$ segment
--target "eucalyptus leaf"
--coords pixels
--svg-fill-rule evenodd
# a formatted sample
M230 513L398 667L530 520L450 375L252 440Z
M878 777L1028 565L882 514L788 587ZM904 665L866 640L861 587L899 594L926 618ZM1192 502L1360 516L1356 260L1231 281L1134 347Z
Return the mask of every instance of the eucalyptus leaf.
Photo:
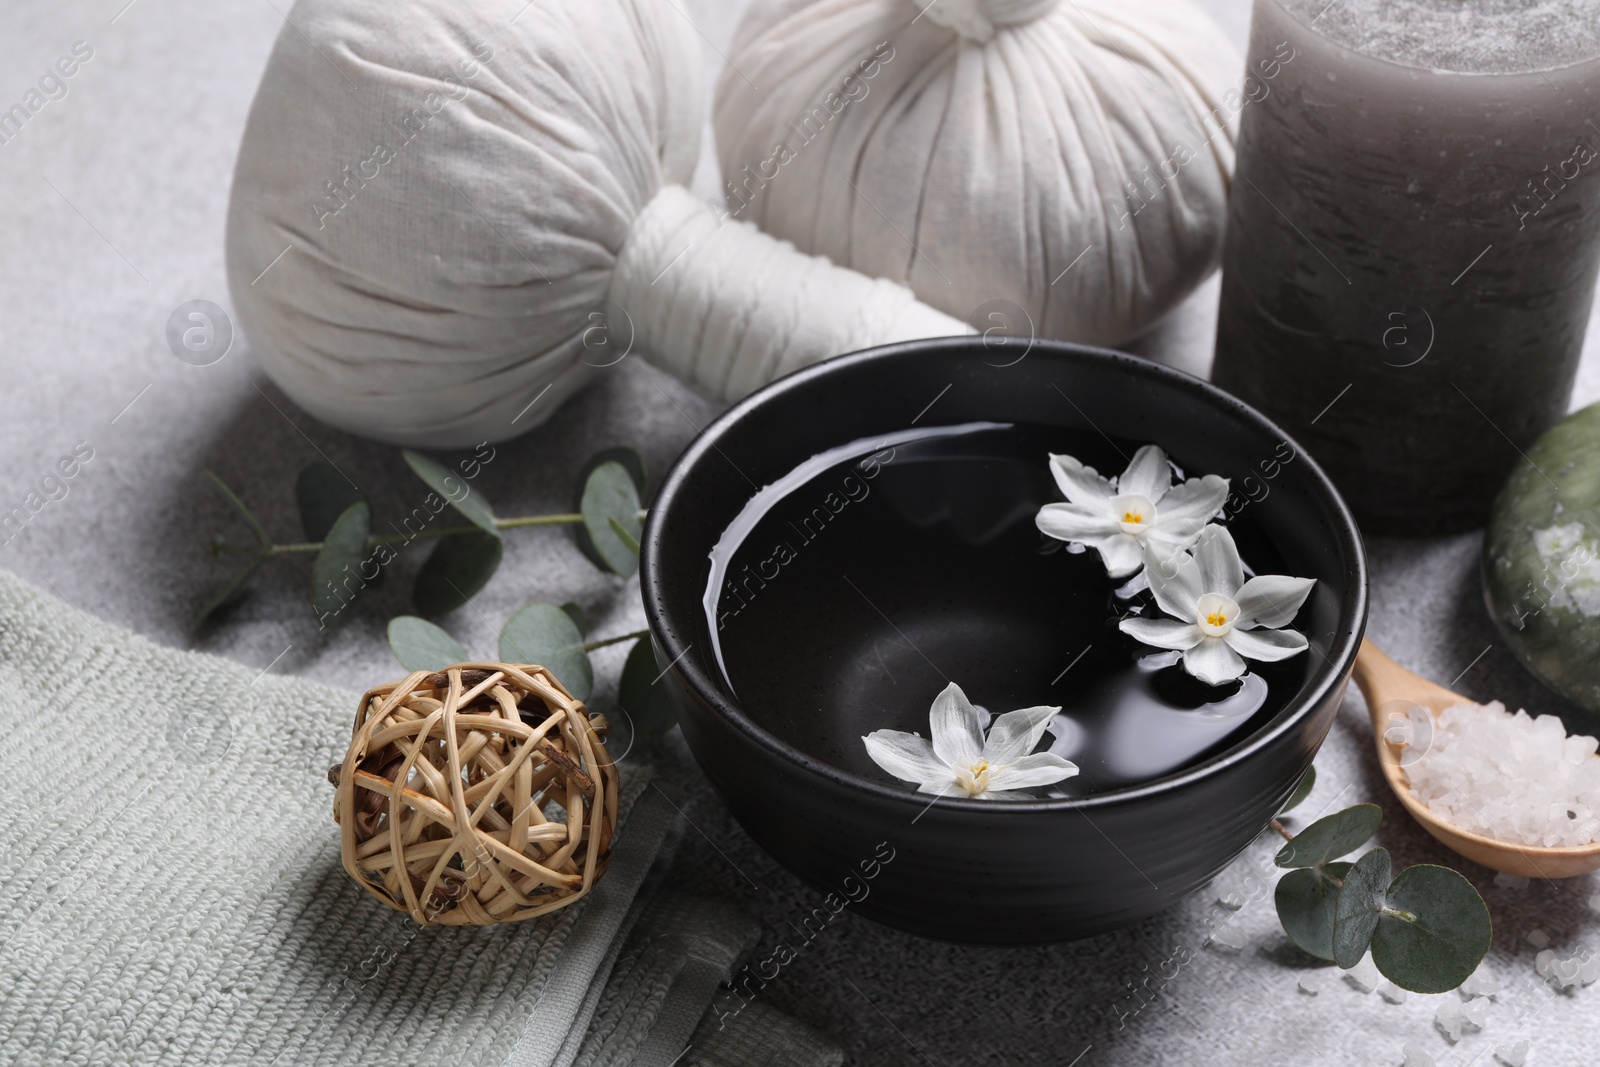
M1404 868L1388 888L1386 905L1390 912L1381 916L1371 940L1372 960L1382 974L1397 986L1418 993L1441 993L1457 988L1475 971L1492 943L1492 924L1489 912L1475 888L1460 873L1441 866L1424 864Z
M578 480L579 494L581 498L581 487L595 468L606 462L616 462L621 464L628 472L641 499L645 499L647 491L647 479L646 470L642 456L636 449L628 446L616 446L602 450L590 457L579 472Z
M248 582L261 567L265 559L265 555L258 555L215 596L211 599L197 616L192 628L198 631L217 612L236 599Z
M367 542L370 531L370 506L363 500L357 500L340 514L322 540L323 546L319 551L312 565L309 594L311 605L320 625L329 619L338 621L347 605L346 594L353 596L365 584L359 573L367 554ZM349 584L352 576L357 584Z
M468 652L453 636L428 620L413 616L399 616L390 620L386 631L392 652L407 670L424 670L439 671L451 665L469 660Z
M1341 968L1353 968L1365 954L1371 942L1383 908L1392 870L1390 856L1386 849L1376 848L1361 856L1343 877L1343 886L1337 899L1332 937L1334 960Z
M241 518L263 548L271 547L271 540L262 524L231 489L212 470L203 471L216 494Z
M1326 863L1349 853L1370 839L1376 832L1382 822L1382 811L1376 804L1360 804L1325 817L1312 823L1281 848L1274 859L1278 866L1288 868L1304 868Z
M339 517L352 505L358 502L369 502L366 494L335 466L325 461L316 461L302 469L296 480L295 493L303 532L306 540L313 543L323 541Z
M1314 788L1316 777L1315 766L1310 766L1307 770L1286 803L1280 810L1279 814L1285 813L1296 807L1306 799Z
M608 516L607 521L611 530L629 551L636 556L641 552L641 546L636 537L614 516Z
M676 712L666 686L660 683L661 672L657 664L651 639L646 637L635 642L626 659L619 682L618 705L630 721L634 742L647 742L664 733L676 724Z
M562 611L568 615L580 633L586 636L589 630L589 623L586 611L579 603L570 601L560 605Z
M628 541L637 546L643 525L639 517L641 492L642 462L636 475L630 468L630 463L616 458L620 450L610 449L592 458L581 473L573 507L583 515L584 523L573 527L576 543L585 556L598 567L625 576L633 573L637 566L637 547L630 548ZM612 523L613 518L622 528L626 536L621 538Z
M500 531L496 524L493 510L483 494L473 489L461 475L427 456L410 450L401 450L407 464L419 478L448 502L468 521L480 527L486 533L499 539Z
M617 461L606 461L595 467L585 481L579 505L583 518L580 546L590 558L604 569L623 576L631 575L638 567L638 555L611 525L615 519L636 546L643 524L637 517L641 508L637 488L627 470Z
M1280 922L1290 939L1301 949L1318 958L1330 961L1334 959L1333 936L1336 907L1341 888L1333 879L1343 879L1354 864L1344 861L1336 861L1320 867L1294 869L1280 879L1275 890L1275 903Z
M503 544L500 536L474 531L467 533L453 534L440 539L420 570L413 593L413 603L419 614L426 616L442 615L461 606L483 588L498 568L503 554Z
M572 619L563 609L552 604L536 602L519 609L503 626L499 639L499 655L503 662L543 665L580 701L587 701L593 689L593 670L587 653L582 647L584 638Z

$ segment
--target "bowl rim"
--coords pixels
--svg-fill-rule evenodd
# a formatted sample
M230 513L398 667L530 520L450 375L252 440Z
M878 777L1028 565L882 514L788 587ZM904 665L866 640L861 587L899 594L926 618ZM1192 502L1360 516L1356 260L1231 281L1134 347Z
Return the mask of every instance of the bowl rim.
M668 662L667 671L679 671L695 694L728 724L774 756L845 789L864 793L887 802L948 812L1036 814L1110 807L1185 788L1246 761L1293 729L1337 687L1345 686L1368 621L1369 577L1364 541L1353 515L1328 476L1298 441L1249 404L1207 381L1180 370L1119 351L1057 340L1014 338L987 339L966 335L898 342L841 355L799 369L764 386L735 403L704 427L672 464L651 501L641 541L640 589L650 634ZM678 632L690 631L667 602L655 547L688 474L710 455L720 455L719 443L732 427L776 397L866 364L897 359L909 353L961 350L980 344L992 352L996 345L1043 349L1074 360L1107 364L1133 376L1156 379L1191 393L1294 447L1296 462L1304 462L1312 489L1334 518L1337 546L1347 565L1347 588L1338 608L1341 629L1307 689L1277 713L1273 721L1217 755L1171 775L1082 797L1007 800L999 804L974 798L928 795L871 780L810 756L763 729L687 654L692 645L675 639L663 621L679 619Z

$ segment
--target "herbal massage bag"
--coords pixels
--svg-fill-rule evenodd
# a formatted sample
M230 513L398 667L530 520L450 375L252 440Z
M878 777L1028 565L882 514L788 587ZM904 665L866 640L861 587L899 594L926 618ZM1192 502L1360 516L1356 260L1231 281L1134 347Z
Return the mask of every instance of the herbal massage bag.
M728 55L715 100L715 131L731 214L799 247L873 276L904 282L925 302L979 326L991 323L983 308L993 300L1017 305L1031 321L994 321L998 327L1087 343L1116 344L1141 333L1203 280L1219 260L1233 150L1233 119L1244 105L1270 93L1270 82L1255 74L1236 91L1242 60L1207 15L1182 0L753 0Z
M234 306L257 360L289 397L328 424L400 444L446 447L506 438L536 425L593 376L638 351L713 396L731 399L799 366L850 350L896 340L969 332L964 324L915 301L908 289L809 257L696 199L683 186L698 160L704 112L700 41L669 0L549 0L455 3L444 0L300 0L280 33L250 114L239 154L228 218L227 261Z

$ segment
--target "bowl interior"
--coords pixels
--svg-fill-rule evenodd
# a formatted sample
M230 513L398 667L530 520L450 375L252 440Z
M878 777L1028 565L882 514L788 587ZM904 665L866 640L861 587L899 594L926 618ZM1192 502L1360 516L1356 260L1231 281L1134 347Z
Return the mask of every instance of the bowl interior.
M1207 770L1286 725L1342 678L1365 618L1365 572L1359 536L1335 491L1308 457L1269 421L1229 396L1191 377L1121 354L1044 341L1003 348L973 338L893 345L819 364L768 387L724 414L683 454L657 498L645 536L644 597L660 649L698 694L736 726L797 763L867 790L908 793L867 759L860 735L883 727L927 733L927 703L951 679L996 712L1034 704L1062 704L1068 711L1049 743L1085 768L1061 795L1110 797ZM1317 578L1318 585L1296 622L1313 649L1281 664L1251 665L1254 681L1230 690L1205 690L1175 666L1144 678L1116 670L1131 659L1098 555L1066 553L1032 527L1038 504L1060 499L1045 465L1047 451L1067 452L1111 476L1143 442L1161 445L1188 476L1211 473L1231 478L1230 524L1246 562L1259 571ZM858 447L824 464L749 534L706 608L713 551L758 493L808 460L852 442ZM1138 696L1160 685L1161 709ZM1174 715L1173 699L1194 710Z

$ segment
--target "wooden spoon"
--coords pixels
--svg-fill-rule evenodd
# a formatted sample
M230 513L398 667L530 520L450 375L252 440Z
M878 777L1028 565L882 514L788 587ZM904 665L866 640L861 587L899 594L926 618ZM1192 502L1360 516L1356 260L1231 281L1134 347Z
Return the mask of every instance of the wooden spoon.
M1414 796L1405 779L1400 761L1405 747L1384 740L1398 701L1423 707L1435 718L1447 707L1473 701L1403 669L1368 640L1363 640L1352 676L1366 699L1373 728L1379 761L1388 784L1412 817L1439 841L1462 856L1496 870L1524 877L1550 879L1571 877L1600 869L1600 843L1577 846L1542 847L1508 843L1466 831L1444 821Z

